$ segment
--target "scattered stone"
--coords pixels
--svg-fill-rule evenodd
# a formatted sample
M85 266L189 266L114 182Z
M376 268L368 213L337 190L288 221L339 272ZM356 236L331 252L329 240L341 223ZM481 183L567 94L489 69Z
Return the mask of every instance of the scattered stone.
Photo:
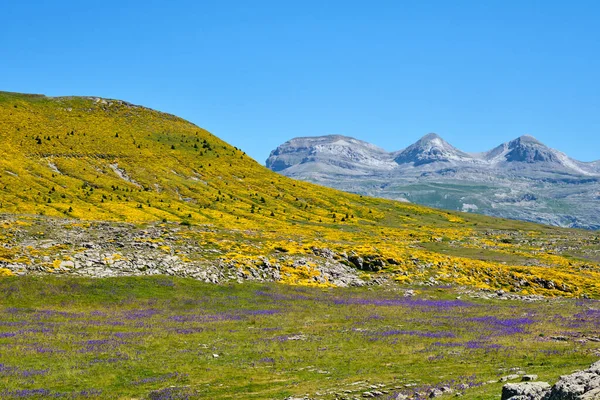
M516 374L512 374L510 375L504 376L500 378L499 382L505 382L518 379L520 378L520 375Z

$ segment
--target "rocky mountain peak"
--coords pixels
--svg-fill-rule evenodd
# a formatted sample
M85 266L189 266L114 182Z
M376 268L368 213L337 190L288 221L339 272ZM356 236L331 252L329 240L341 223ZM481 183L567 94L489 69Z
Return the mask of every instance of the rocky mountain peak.
M505 156L506 161L511 162L518 162L533 163L538 162L561 163L561 158L558 152L548 147L530 135L525 135L509 142L507 146L508 151Z
M429 142L437 139L443 141L445 141L436 133L432 133L429 133L423 136L419 141Z
M407 148L398 154L395 160L398 164L404 164L411 163L415 166L437 162L446 162L464 160L471 158L469 155L455 148L435 133L429 133Z
M277 147L270 155L266 162L266 166L275 171L280 171L303 164L316 163L323 165L331 165L344 168L355 169L363 167L368 169L373 168L391 169L395 165L386 151L372 144L346 136L338 135L326 135L326 136L294 138Z
M527 143L531 143L540 145L545 146L545 145L538 140L533 136L528 134L525 134L512 141L514 142Z

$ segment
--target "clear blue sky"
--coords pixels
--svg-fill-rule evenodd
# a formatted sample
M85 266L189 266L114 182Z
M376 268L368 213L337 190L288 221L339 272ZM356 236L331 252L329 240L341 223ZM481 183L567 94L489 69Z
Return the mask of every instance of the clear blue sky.
M585 162L600 158L600 1L508 0L280 1L108 1L0 1L0 90L57 95L91 95L122 99L182 116L240 148L262 163L274 147L295 136L342 134L369 141L389 150L402 149L428 132L435 132L464 151L482 151L526 133Z

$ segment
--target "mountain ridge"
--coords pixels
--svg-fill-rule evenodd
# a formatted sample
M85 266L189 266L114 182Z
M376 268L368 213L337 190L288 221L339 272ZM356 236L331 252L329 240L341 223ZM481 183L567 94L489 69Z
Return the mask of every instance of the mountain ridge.
M272 152L266 163L268 167L276 163L287 162L288 166L277 171L287 176L322 184L351 192L414 202L419 204L456 210L475 211L495 216L539 222L560 226L600 229L600 214L595 211L597 196L593 193L600 192L600 161L584 162L573 159L561 152L545 145L531 135L523 135L482 153L468 153L454 147L437 134L431 132L402 150L364 154L367 148L363 143L362 158L375 158L377 163L362 164L356 159L349 168L342 164L348 161L343 155L319 153L319 149L310 145L310 138L303 138L304 149L295 149L291 140L282 145L286 151ZM424 189L423 184L446 184L446 192L441 189ZM310 152L311 157L304 157L302 163L294 163L289 159ZM453 194L448 185L459 186L461 194ZM474 188L482 185L491 186L479 194ZM327 141L328 136L320 136L318 140L322 143Z

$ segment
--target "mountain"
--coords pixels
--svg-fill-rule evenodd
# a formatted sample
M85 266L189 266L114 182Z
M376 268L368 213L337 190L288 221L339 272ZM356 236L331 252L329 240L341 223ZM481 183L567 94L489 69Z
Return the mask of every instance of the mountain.
M542 163L548 163L561 164L561 160L556 151L549 148L530 135L525 135L507 143L503 144L486 154L486 159L492 161L498 161L498 159L509 162Z
M290 170L297 173L314 172L320 169L327 169L333 173L338 170L345 174L364 174L364 170L389 170L394 168L395 164L389 155L382 149L363 141L339 135L325 137L307 138L295 138L276 149L266 161L267 167L274 171Z
M273 172L205 130L178 117L120 100L91 97L51 97L0 92L0 144L3 150L0 167L0 276L73 274L78 276L175 275L211 282L275 281L294 285L333 286L393 284L430 285L458 285L487 290L513 290L519 296L538 294L569 296L600 296L600 269L596 236L592 232L564 229L516 221L509 221L348 193L292 179ZM269 166L303 174L315 166L324 169L333 182L367 182L380 189L379 175L392 176L397 172L396 154L344 136L297 140L277 150ZM407 171L444 176L458 175L465 155L429 136L429 155L437 160L421 166L448 165L447 171L404 163ZM534 201L525 195L520 202ZM436 146L446 153L440 158Z
M393 160L399 164L411 164L415 167L426 164L440 162L467 162L472 160L472 157L449 144L438 135L434 133L429 133L418 141L399 153Z
M472 154L459 150L434 133L430 133L403 150L391 152L380 150L369 152L369 144L361 141L361 158L355 160L350 168L344 167L345 160L330 153L326 154L327 164L313 161L322 159L321 148L337 140L338 136L324 136L317 138L302 138L303 153L312 155L294 164L294 148L287 142L271 153L267 166L278 164L280 149L286 148L286 165L276 171L285 175L351 192L417 203L429 206L480 213L504 218L519 219L566 227L577 227L591 229L600 229L600 162L588 163L578 161L557 150L550 148L531 136L525 135L501 145L487 152ZM362 163L361 159L373 159L386 168L373 168L374 163ZM352 143L353 138L344 138L345 142ZM334 171L331 165L338 165Z

